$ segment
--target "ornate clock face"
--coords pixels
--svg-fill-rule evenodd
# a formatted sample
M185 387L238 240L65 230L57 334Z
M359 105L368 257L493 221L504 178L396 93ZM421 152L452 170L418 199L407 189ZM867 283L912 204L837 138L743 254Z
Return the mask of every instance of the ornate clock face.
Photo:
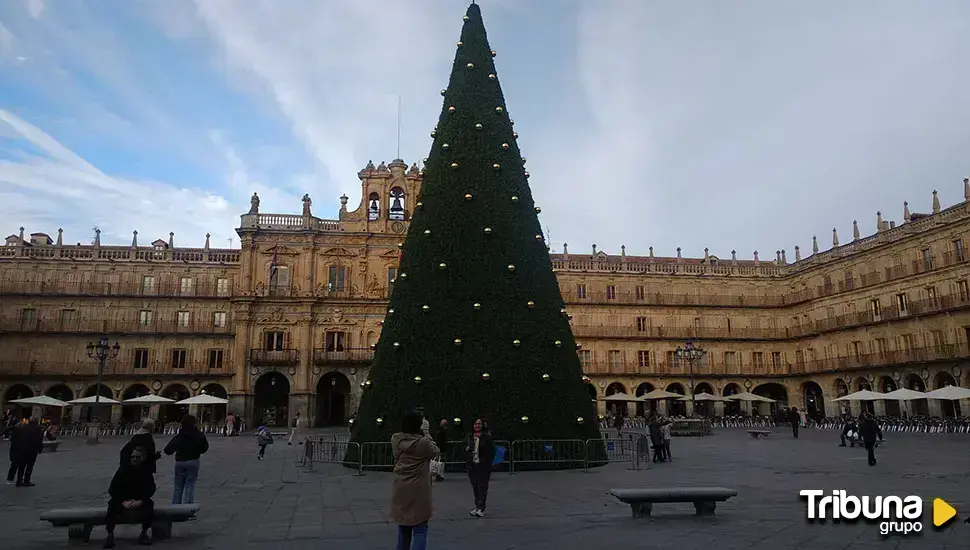
M404 232L405 228L404 224L400 222L396 222L392 223L391 228L393 232L399 234Z

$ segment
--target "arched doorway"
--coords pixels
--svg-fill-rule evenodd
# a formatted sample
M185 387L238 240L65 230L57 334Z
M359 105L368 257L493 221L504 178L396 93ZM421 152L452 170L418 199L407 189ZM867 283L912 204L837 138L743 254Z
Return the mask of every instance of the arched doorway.
M254 427L263 424L268 426L281 427L288 427L288 401L290 390L289 380L283 374L274 371L262 375L256 382L254 386Z
M806 412L807 417L819 420L825 418L825 405L822 390L818 383L811 381L803 383L803 394Z
M639 417L650 417L656 414L656 400L651 400L649 401L641 401L636 403L636 415ZM652 384L645 382L638 385L635 391L635 396L640 397L653 391L655 388Z
M836 378L834 385L834 389L836 398L844 397L850 393L847 383L842 378ZM851 414L850 403L842 401L838 402L841 415L845 416Z
M219 404L217 405L208 405L199 407L200 422L211 424L223 425L227 414L227 404ZM202 388L201 393L207 395L223 399L228 399L228 393L222 385L217 383L210 383Z
M319 427L344 425L347 417L347 408L349 404L351 387L349 379L343 374L339 372L328 372L319 379L316 388L316 412L315 425Z
M714 402L710 401L695 401L695 407L694 414L710 418L714 416ZM695 385L695 395L706 394L716 396L715 391L711 385L705 382L703 382Z
M95 406L92 402L92 404L84 406L84 418L89 422L109 422L111 419L111 409L112 405L108 404ZM114 392L104 384L99 385L95 384L87 388L84 392L83 397L92 397L99 395L104 398L114 399Z
M908 389L921 392L926 392L925 382L916 374L911 373L904 379L904 386ZM929 412L928 403L928 399L917 399L909 401L912 412L914 416L928 416Z
M31 416L32 407L27 407L15 405L10 405L9 403L16 400L34 397L34 392L27 386L23 384L16 384L8 388L5 393L3 400L5 404L4 409L10 409L11 413L17 416L17 418L23 418Z
M901 417L901 409L899 400L887 399L884 402L886 416L893 417ZM879 381L879 391L882 393L888 393L898 389L894 380L888 376L882 376Z
M614 402L608 401L606 406L607 412L622 417L628 417L628 407L626 402ZM617 394L628 394L627 390L623 384L618 382L615 382L608 385L605 391L605 397Z
M741 415L741 402L737 400L729 400L724 403L724 412L725 416L736 416ZM740 386L735 383L729 383L724 388L722 392L722 397L728 397L732 395L736 395L740 393Z
M857 379L856 386L856 391L873 391L872 386L866 378L861 377ZM859 401L862 410L869 413L874 414L874 401Z
M68 402L74 399L74 393L66 384L57 384L48 388L45 392L46 396L66 402ZM64 419L65 408L59 407L45 407L43 415L55 423L63 423Z
M778 383L766 383L755 387L752 391L753 394L772 399L775 403L753 402L752 405L753 409L757 410L757 414L768 416L774 416L788 406L789 399L787 389L782 385Z
M163 426L170 423L179 423L183 417L189 413L189 407L186 405L177 405L174 403L160 406L160 422ZM161 391L160 395L176 402L190 398L190 392L184 385L176 383L168 386Z
M668 414L672 416L686 416L687 410L687 403L678 399L668 399L667 402L668 410ZM672 393L676 393L682 395L686 395L684 387L679 383L673 383L666 386L665 390Z
M122 421L130 423L137 422L150 414L150 405L142 406L122 405ZM126 388L122 394L122 402L152 394L150 390L145 384L136 383Z
M956 379L946 371L939 371L934 378L934 389L940 389L949 386L957 386ZM940 400L941 410L942 417L952 417L961 416L958 401L948 400Z

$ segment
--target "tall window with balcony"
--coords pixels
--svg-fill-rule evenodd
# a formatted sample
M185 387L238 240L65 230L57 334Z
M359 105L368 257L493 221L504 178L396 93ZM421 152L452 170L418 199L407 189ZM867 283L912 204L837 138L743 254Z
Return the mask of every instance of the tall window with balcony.
M666 370L669 372L676 372L678 367L678 362L675 351L671 350L666 352Z
M782 353L780 352L771 352L772 372L775 374L781 374L784 367Z
M190 296L194 295L195 280L190 277L181 277L179 284L179 291L181 296Z
M227 312L213 312L213 328L225 328L227 325Z
M142 327L150 327L153 323L153 311L149 310L141 310L139 313L138 325Z
M964 245L962 239L958 239L953 241L953 255L954 263L961 263L965 261Z
M649 332L649 321L647 317L642 316L640 317L636 317L636 330L639 332Z
M63 309L60 313L60 321L61 329L67 331L77 329L77 311L74 309Z
M608 350L608 364L609 372L616 374L623 372L623 364L621 352L620 350Z
M187 360L187 349L173 349L172 354L171 369L186 369Z
M609 300L615 300L616 298L616 286L614 285L608 285L606 288L606 299Z
M268 292L270 296L288 296L290 287L290 270L289 266L275 264L274 260L274 264L270 266L269 277Z
M755 372L760 373L765 373L765 365L764 356L763 352L752 352L752 364Z
M264 334L264 351L282 351L285 349L286 341L286 333L283 331L266 331Z
M216 292L217 296L222 297L226 297L230 295L230 280L227 278L218 278L216 281Z
M344 266L339 266L333 265L329 267L328 274L328 291L334 293L339 293L345 291L346 276L347 268Z
M342 331L327 331L325 334L325 350L328 352L341 352L345 351L345 347L346 333Z
M587 299L587 288L585 284L577 284L576 295L577 299Z
M176 321L177 327L184 328L190 326L190 322L191 318L189 311L177 311Z
M922 270L928 271L933 269L933 261L932 250L929 248L924 248L921 252L922 266Z
M133 349L132 356L132 366L134 370L139 370L148 368L149 360L149 349L144 348Z
M898 311L901 316L907 313L907 297L905 293L901 293L896 295L896 306Z
M156 290L156 281L154 276L143 276L142 280L141 289L142 294L151 295L155 294Z
M645 373L649 371L650 365L650 354L649 350L639 350L637 353L637 365L640 373Z
M957 292L959 296L961 302L967 302L970 298L970 287L967 280L963 279L957 281Z
M724 354L724 366L727 374L736 374L740 371L738 370L737 353L734 351L725 351Z
M925 289L926 295L926 299L927 305L931 308L937 307L938 303L937 293L936 288L931 286Z
M641 301L645 300L645 287L639 285L635 287L635 298L637 301Z
M877 298L869 301L869 313L871 320L879 320L881 317L881 307L880 300Z
M391 202L388 213L388 219L402 221L406 219L405 198L405 193L403 189L396 186L390 190L390 196Z
M209 349L208 352L208 370L220 370L223 368L224 350L220 349Z
M579 350L578 355L582 367L584 372L589 373L592 366L592 350Z

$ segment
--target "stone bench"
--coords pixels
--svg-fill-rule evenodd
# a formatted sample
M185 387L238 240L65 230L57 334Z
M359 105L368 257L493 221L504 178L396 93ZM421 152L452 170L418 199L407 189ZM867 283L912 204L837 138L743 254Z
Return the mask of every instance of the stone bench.
M612 489L610 493L623 503L630 504L634 518L650 517L654 503L664 503L687 502L693 503L697 516L713 516L717 502L723 502L737 495L737 491L721 487L695 487L691 488L664 488L642 489Z
M60 440L44 440L42 443L43 452L57 452L58 448L62 441Z
M93 528L105 524L107 505L102 507L90 508L56 509L41 513L40 520L48 522L55 527L68 527L68 539L88 542ZM157 540L163 540L171 537L172 523L186 521L194 517L201 507L197 504L161 505L156 503L154 510L152 528L152 537ZM123 514L117 523L121 525L140 525L143 520L138 510L134 509Z
M767 438L771 431L767 430L747 430L747 433L756 439Z

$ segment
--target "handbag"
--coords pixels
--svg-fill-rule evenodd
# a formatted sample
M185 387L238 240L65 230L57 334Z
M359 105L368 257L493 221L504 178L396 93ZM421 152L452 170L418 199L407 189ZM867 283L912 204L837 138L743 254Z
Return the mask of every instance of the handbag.
M430 469L432 474L437 475L441 475L443 468L443 463L437 458L433 458L430 462Z
M498 445L495 447L495 451L494 456L492 462L492 466L497 465L504 461L507 451L506 447Z

